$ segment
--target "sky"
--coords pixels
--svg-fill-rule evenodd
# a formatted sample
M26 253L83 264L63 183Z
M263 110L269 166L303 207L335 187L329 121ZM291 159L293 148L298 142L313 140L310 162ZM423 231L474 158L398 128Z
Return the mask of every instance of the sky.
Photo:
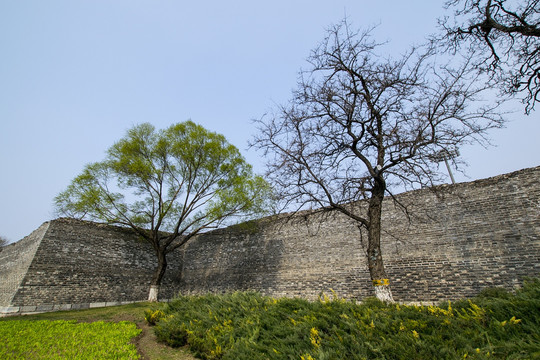
M446 14L441 1L296 0L251 1L87 0L2 0L0 4L0 235L13 242L29 234L44 222L55 218L52 201L88 163L103 160L106 150L134 125L148 121L159 129L190 119L210 130L222 134L237 147L258 172L264 172L264 158L247 144L257 130L252 120L261 118L266 112L290 99L300 70L307 67L306 59L311 51L323 38L328 27L339 22L346 16L354 28L361 28L376 25L375 35L379 41L389 41L388 52L394 55L402 54L410 45L422 43L429 34L436 31L437 19ZM527 117L516 103L516 112L509 115L507 128L489 133L495 147L471 146L462 150L461 155L469 164L464 173L454 174L458 182L475 180L540 165L540 118L538 110Z

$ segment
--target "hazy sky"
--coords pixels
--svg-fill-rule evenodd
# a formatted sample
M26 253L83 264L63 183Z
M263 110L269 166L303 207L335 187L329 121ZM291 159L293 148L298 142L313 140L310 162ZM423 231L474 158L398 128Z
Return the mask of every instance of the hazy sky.
M149 122L160 128L189 119L225 136L238 147L259 172L263 171L262 160L253 150L247 151L247 142L256 131L251 119L259 118L276 103L282 103L289 99L300 69L307 66L305 60L312 48L323 39L326 28L347 16L355 28L380 24L375 33L379 40L390 40L391 52L402 53L410 44L422 42L426 36L436 30L437 17L444 15L443 1L396 1L332 0L214 1L106 0L49 1L38 0L5 0L0 2L0 234L15 242L30 233L42 223L53 218L52 200L83 168L85 164L103 159L105 150L124 135L126 130L136 124ZM540 119L537 112L527 118L516 105L517 113L508 117L513 120L505 129L490 133L496 148L470 147L461 152L470 165L466 170L467 177L457 174L457 181L468 181L540 165Z

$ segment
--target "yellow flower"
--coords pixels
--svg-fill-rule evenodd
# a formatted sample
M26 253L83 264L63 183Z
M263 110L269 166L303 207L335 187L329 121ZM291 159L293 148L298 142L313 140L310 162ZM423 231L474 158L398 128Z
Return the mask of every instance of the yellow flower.
M412 331L414 338L419 338L419 334L414 330L412 330Z
M315 348L317 348L320 346L321 338L316 328L311 328L310 333L310 341Z

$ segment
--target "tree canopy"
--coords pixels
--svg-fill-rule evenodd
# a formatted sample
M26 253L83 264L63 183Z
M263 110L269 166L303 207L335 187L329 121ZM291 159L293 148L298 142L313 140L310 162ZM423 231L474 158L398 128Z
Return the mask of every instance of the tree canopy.
M253 174L251 166L244 160L237 148L227 142L223 136L207 130L189 120L158 131L148 122L129 129L126 136L112 146L108 151L105 160L87 165L79 176L74 179L68 187L55 198L55 207L60 215L92 220L129 227L152 245L158 258L158 266L152 285L159 286L166 267L166 255L183 245L194 236L204 231L263 212L269 187L262 178Z
M474 65L479 71L489 74L494 85L499 86L505 94L516 95L521 95L525 108L525 113L530 113L540 100L540 0L534 0L450 0L445 3L447 8L453 11L452 16L448 16L441 20L441 25L444 31L444 38L443 45L452 51L465 50L468 56L472 54L476 59Z

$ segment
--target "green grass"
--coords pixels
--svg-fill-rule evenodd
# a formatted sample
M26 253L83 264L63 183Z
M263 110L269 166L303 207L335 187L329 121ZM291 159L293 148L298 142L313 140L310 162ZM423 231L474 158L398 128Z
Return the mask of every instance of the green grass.
M105 326L115 326L115 324L127 321L135 325L142 331L137 337L127 341L135 346L142 359L152 360L156 359L165 360L175 359L182 360L194 360L193 356L185 348L175 349L158 342L154 333L144 320L144 311L152 304L148 303L137 303L121 306L98 308L82 310L63 311L12 317L0 318L0 328L5 329L9 328L13 329L19 326L34 328L34 334L22 332L15 336L9 336L10 342L14 341L17 348L26 351L26 355L17 355L13 354L6 356L1 352L5 349L3 337L7 337L8 332L0 329L0 359L34 359L39 358L46 359L55 358L52 352L39 357L35 354L30 354L28 340L40 332L38 323L49 323L57 321L67 322L76 325L80 324L84 327L88 323L105 322ZM37 344L37 348L44 350L51 347L57 347L62 343L67 347L79 340L73 335L81 331L75 327L66 326L55 339L58 344L45 345L40 340L40 336L33 343ZM116 347L102 344L107 350L107 355L101 356L95 356L89 355L89 358L96 359L111 357L117 359L123 358L117 354ZM88 349L84 353L73 356L63 357L70 359L84 358L85 354L91 354L92 349Z
M540 280L526 282L522 289L513 294L500 290L490 290L473 299L433 306L411 306L389 305L370 299L361 304L323 296L320 301L310 302L300 299L275 299L255 293L238 292L221 296L210 295L195 297L181 297L156 311L145 313L148 319L156 323L155 330L158 339L172 346L189 346L196 356L205 359L293 359L297 360L354 359L540 359Z
M141 330L137 328L135 324L127 322L107 323L102 321L90 323L78 323L74 321L57 320L53 321L45 321L20 320L0 322L0 359L7 359L136 359L140 358L134 345L130 343L131 339L140 334Z

